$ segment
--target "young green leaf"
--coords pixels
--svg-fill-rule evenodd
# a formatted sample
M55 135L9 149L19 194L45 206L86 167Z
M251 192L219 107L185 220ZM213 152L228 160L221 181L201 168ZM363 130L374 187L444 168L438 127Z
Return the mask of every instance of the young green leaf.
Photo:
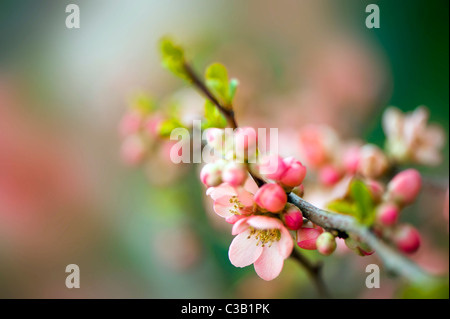
M154 110L155 106L155 102L154 101L148 94L142 92L137 94L133 97L131 104L131 107L136 110L145 115L150 113L150 112Z
M207 68L205 73L206 85L214 94L217 97L228 105L230 101L229 92L228 73L224 65L218 63L214 63Z
M205 117L206 121L205 128L214 127L219 128L223 128L227 126L227 120L219 110L214 104L208 100L206 100L205 105Z
M233 78L229 82L229 86L228 95L229 99L228 103L231 104L232 100L233 101L237 88L239 84L239 82L238 80Z
M164 67L172 72L177 76L184 79L188 80L190 79L186 72L184 65L185 61L184 52L182 48L177 46L170 38L166 37L161 39L159 45L162 59L162 63L163 67Z
M326 205L329 210L342 214L355 216L355 208L354 204L346 200L340 199L331 202Z
M177 119L173 118L165 120L160 124L159 130L159 134L163 137L169 137L173 129L181 127L184 127Z
M354 180L350 186L350 195L355 204L355 213L356 213L355 217L362 223L367 225L371 225L374 221L375 217L375 212L373 200L370 191L366 185L362 181L358 180Z

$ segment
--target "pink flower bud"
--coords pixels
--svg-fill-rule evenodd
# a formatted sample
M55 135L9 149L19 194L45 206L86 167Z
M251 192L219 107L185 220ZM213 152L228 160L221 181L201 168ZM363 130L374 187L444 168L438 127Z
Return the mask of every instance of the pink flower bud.
M335 184L339 181L340 177L340 174L338 170L332 166L328 165L330 166L326 166L321 169L319 175L319 179L322 184L326 186L331 186Z
M160 125L163 121L163 120L162 116L158 115L155 115L150 117L145 121L145 125L146 133L147 131L150 136L159 136L160 129Z
M367 144L362 147L361 150L358 168L359 173L366 177L371 178L376 178L382 175L388 168L389 164L388 160L386 156L380 148L376 146L371 144Z
M284 173L287 168L286 165L281 157L277 155L266 155L261 158L258 166L260 174L270 179L278 181Z
M377 202L381 201L383 195L385 191L383 185L380 183L374 180L369 180L365 182L370 191L374 200Z
M236 149L241 150L256 149L257 137L257 135L255 129L251 127L243 127L235 129L235 135L234 133L235 145Z
M142 117L140 113L135 111L128 111L122 118L119 125L119 130L120 134L122 137L129 136L129 135L137 133L141 126L142 122Z
M124 162L129 165L136 165L140 163L143 159L145 155L145 145L142 139L139 135L131 135L124 140L122 144L121 151L121 155Z
M324 231L320 228L310 228L304 227L297 230L297 243L299 247L308 250L313 250L317 249L316 242L319 235Z
M420 191L421 187L421 175L417 170L413 169L408 169L399 173L389 182L388 187L388 191L390 198L402 205L407 205L412 203L418 195Z
M294 205L288 203L288 207L285 211L283 215L283 219L285 224L289 229L293 230L297 230L301 228L303 224L303 217L302 213L300 209Z
M269 183L271 184L266 184L259 188L254 197L256 204L260 207L270 212L275 213L280 212L285 206L287 202L287 196L285 192L282 187L277 184Z
M395 224L398 220L399 214L399 208L394 204L390 203L387 203L380 205L377 209L376 215L377 221L381 224L385 226L391 226Z
M226 165L222 171L222 181L226 183L228 183L232 186L236 186L243 185L245 182L248 176L246 168L244 164L233 162L231 162Z
M343 164L344 168L347 172L351 174L355 174L357 171L360 159L360 147L358 146L350 146L345 152L343 156Z
M286 168L279 181L284 185L290 187L294 187L300 185L303 181L306 175L306 169L301 162L297 160L293 157L288 157L282 160L285 164Z
M394 232L393 240L397 246L399 250L405 253L409 254L413 253L417 251L420 245L421 241L419 232L411 225L402 225Z
M330 233L329 232L325 232L321 234L317 238L316 242L317 250L323 255L328 256L332 254L335 250L337 245L336 246L336 241L334 236Z
M222 183L222 177L221 179L222 173L221 166L216 163L207 163L202 169L200 175L200 179L204 185L208 187L212 187L217 186Z

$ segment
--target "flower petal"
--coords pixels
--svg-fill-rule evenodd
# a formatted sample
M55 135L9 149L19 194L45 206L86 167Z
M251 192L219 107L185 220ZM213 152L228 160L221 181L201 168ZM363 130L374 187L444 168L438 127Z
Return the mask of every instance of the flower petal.
M207 191L207 195L211 196L212 199L215 200L225 196L236 196L237 194L236 190L231 186L228 184L224 183L216 187L210 188Z
M248 229L235 237L232 242L229 248L229 258L232 264L237 267L245 267L255 262L260 256L264 248L259 245L257 247L257 241L254 237L248 238L250 234L250 230Z
M265 247L260 257L254 262L254 266L255 270L259 277L263 279L268 281L273 279L277 277L280 273L283 267L284 262L284 258L279 254L279 250L274 246L270 247Z
M248 224L253 227L257 229L280 229L284 227L281 221L278 219L270 217L262 216L253 216L247 220Z
M219 201L215 201L213 207L214 211L220 216L224 218L227 218L233 216L233 213L231 213L230 208L232 208L232 206L228 203L229 204L224 204Z
M289 257L292 252L294 246L293 239L291 235L287 229L283 227L284 228L280 228L281 234L280 240L273 245L274 246L278 247L278 250L281 256L285 259Z
M242 218L238 220L237 220L233 226L232 231L232 235L236 235L240 233L241 233L246 230L249 226L246 222L246 220L249 218Z

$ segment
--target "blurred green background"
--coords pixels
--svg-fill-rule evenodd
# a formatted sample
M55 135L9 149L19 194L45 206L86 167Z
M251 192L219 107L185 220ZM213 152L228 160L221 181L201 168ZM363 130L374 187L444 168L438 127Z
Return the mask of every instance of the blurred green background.
M383 109L390 104L407 111L424 104L430 109L431 121L442 125L448 137L449 124L448 1L352 1L348 0L218 1L197 0L189 1L57 1L7 0L0 3L0 297L7 298L313 298L317 296L306 275L294 261L287 260L281 276L272 282L265 282L256 276L252 267L237 269L230 264L227 251L232 238L228 225L208 211L211 205L198 178L198 167L173 168L169 163L157 163L149 170L127 168L120 162L117 126L132 93L143 89L161 100L184 85L160 67L156 41L163 35L170 34L185 45L199 71L212 61L223 62L241 83L238 93L237 114L240 123L294 129L311 122L330 124L344 137L360 137L382 146L384 139L380 121ZM342 298L374 298L421 297L412 290L404 291L404 283L383 273L380 289L370 290L365 287L365 265L378 262L376 257L362 258L345 253L325 258L313 252L308 254L314 259L326 259L325 278L333 295ZM405 220L416 225L424 235L424 244L415 259L428 270L448 278L448 222L442 214L445 192L438 190L422 196L419 204L404 216ZM448 185L449 149L447 141L441 166L420 170ZM81 289L65 288L65 266L73 263L81 267ZM81 13L81 29L67 29L65 8L68 3L78 3ZM381 29L367 29L365 7L371 3L380 5ZM333 92L342 100L329 100L317 93L334 86L339 83L342 92ZM445 288L435 296L448 296L448 279L443 280Z

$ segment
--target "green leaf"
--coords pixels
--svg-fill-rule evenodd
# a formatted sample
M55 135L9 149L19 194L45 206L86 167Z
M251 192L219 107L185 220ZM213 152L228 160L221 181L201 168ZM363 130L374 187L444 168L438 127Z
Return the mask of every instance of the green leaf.
M173 118L165 120L160 124L159 130L159 134L163 137L169 137L173 129L181 127L184 127L177 119Z
M184 50L180 47L175 44L170 38L166 37L161 39L159 45L162 59L162 63L163 67L164 67L172 72L177 76L184 79L188 80L190 79L186 72L184 65L185 59L184 54Z
M229 101L228 101L231 105L231 103L234 98L237 88L239 84L239 82L238 80L233 78L234 79L231 79L229 83L229 88L228 93Z
M358 180L354 180L350 186L350 195L355 205L355 217L362 223L366 225L370 225L374 222L375 216L375 211L372 196L369 189L362 181Z
M206 123L204 128L208 128L212 127L223 128L227 126L227 121L225 117L213 103L208 100L206 100L205 105L205 115Z
M355 216L355 209L354 204L348 201L340 199L331 202L326 205L329 210L342 214Z
M133 97L133 99L131 105L132 108L137 110L143 114L145 115L150 113L150 112L154 110L155 106L155 102L154 101L148 94L142 92L137 94Z
M229 94L228 73L224 65L218 63L214 63L207 68L205 73L206 85L212 92L226 104L229 104L230 100Z

